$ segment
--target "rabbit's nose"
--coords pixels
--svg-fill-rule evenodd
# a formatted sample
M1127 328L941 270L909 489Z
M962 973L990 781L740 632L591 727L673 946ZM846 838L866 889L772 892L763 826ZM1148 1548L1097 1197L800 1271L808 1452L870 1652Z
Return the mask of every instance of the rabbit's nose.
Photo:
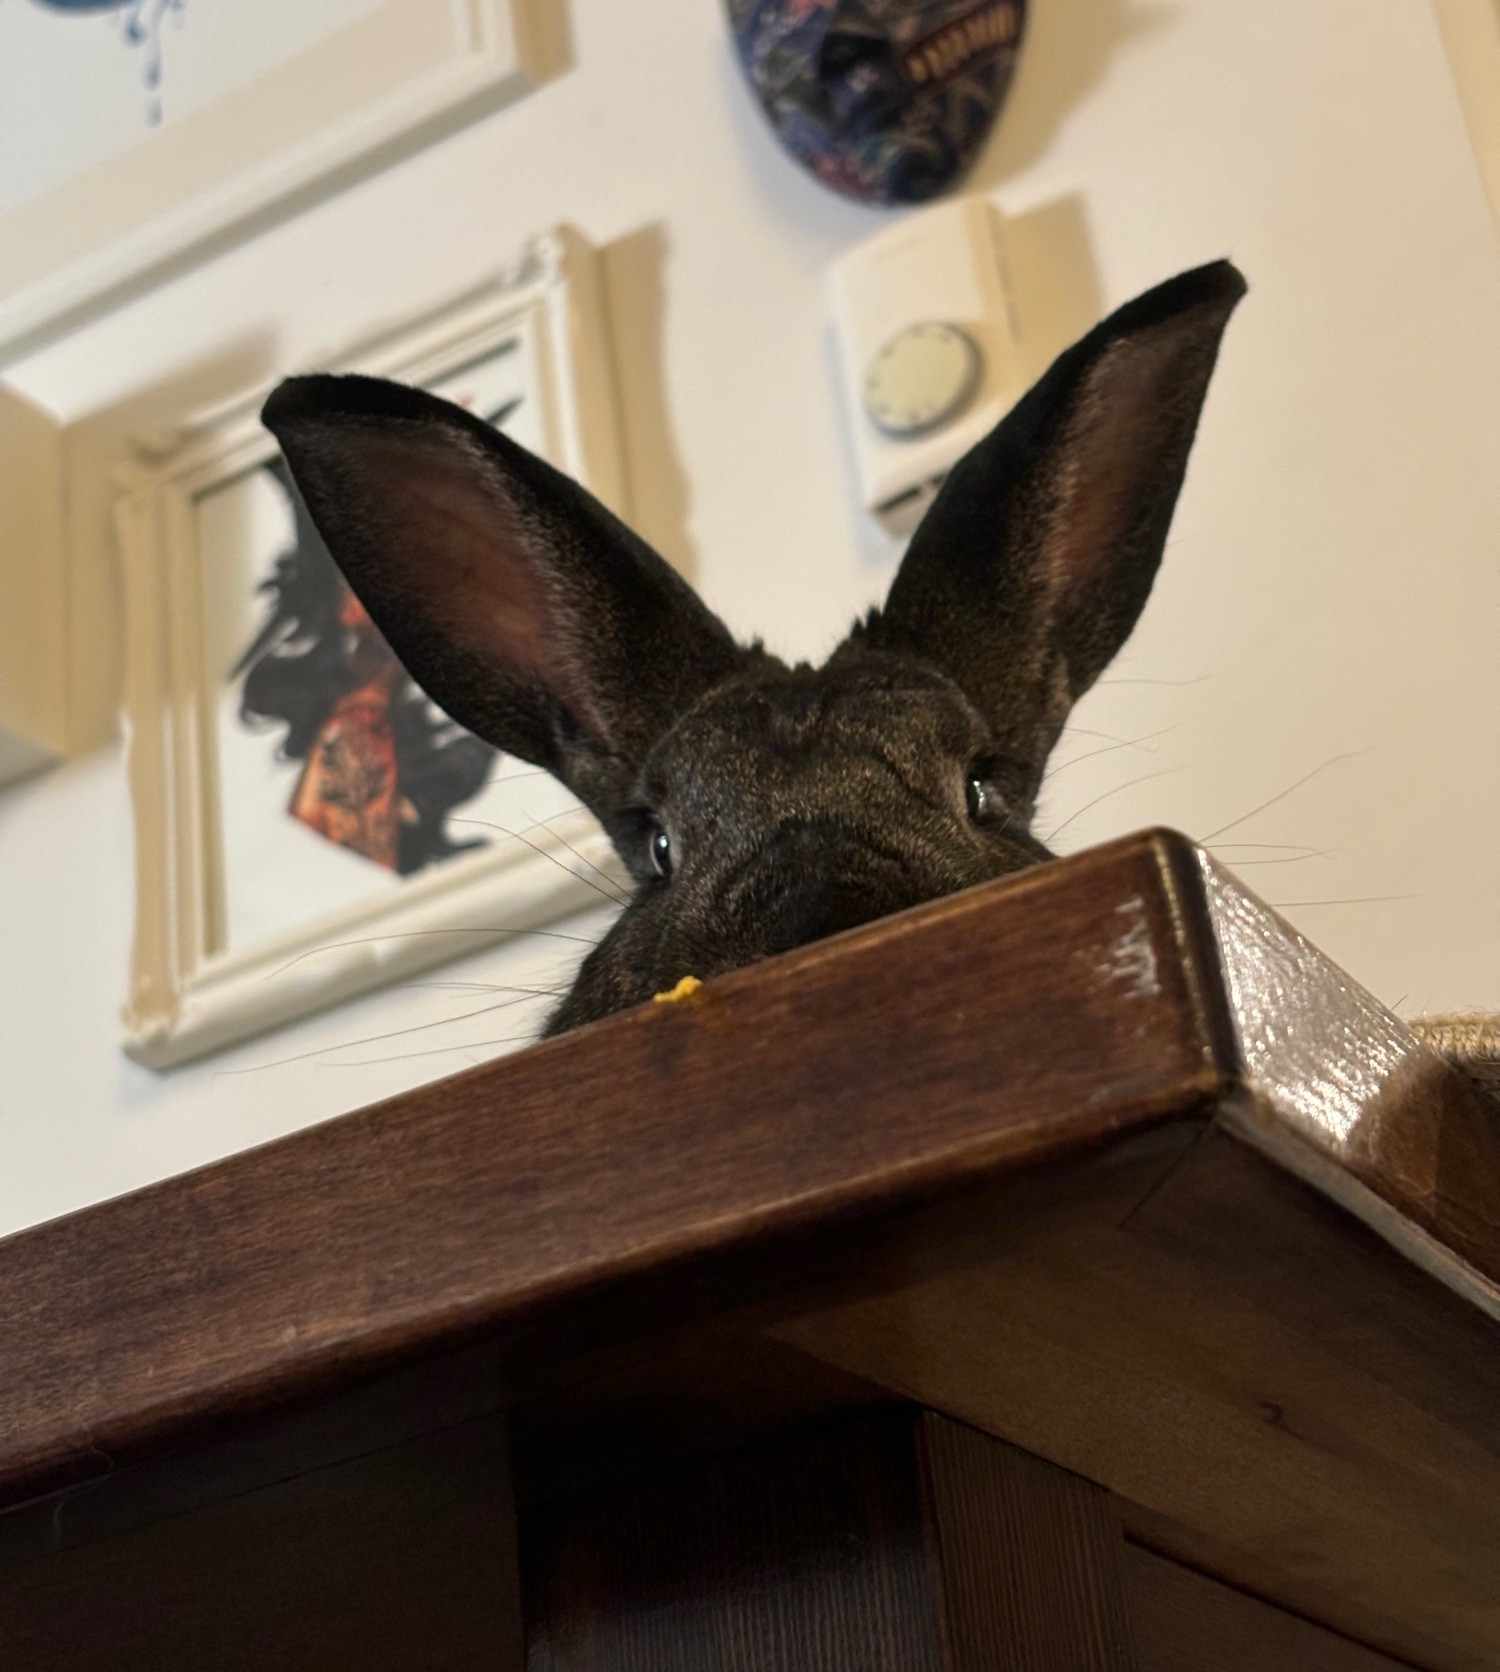
M818 820L786 828L769 844L758 863L757 912L767 939L767 952L785 950L855 927L929 897L934 890L923 890L901 857L827 821Z

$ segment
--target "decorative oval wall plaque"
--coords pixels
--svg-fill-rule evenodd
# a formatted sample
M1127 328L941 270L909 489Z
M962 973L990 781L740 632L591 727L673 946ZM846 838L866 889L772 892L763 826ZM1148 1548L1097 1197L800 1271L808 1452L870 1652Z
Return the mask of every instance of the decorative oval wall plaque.
M877 204L910 204L932 199L956 183L972 164L1007 97L1024 28L1026 0L726 0L736 45L752 88L784 147L826 184L850 197Z

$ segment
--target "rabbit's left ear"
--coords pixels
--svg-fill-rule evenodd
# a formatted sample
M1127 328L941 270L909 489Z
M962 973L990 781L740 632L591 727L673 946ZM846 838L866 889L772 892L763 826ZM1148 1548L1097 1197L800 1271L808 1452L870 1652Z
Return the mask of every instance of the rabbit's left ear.
M476 416L429 393L372 378L315 376L287 380L271 395L263 412L332 557L409 674L456 720L499 748L544 767L568 785L610 827L652 742L705 691L743 665L746 655L683 579L585 490Z
M1146 600L1158 567L1223 328L1246 287L1234 266L1220 262L1182 274L1124 306L1063 354L999 425L954 467L912 540L884 607L856 630L850 645L911 652L936 665L961 687L1030 775L1034 794L1046 758L1074 701L1091 685L1127 638Z

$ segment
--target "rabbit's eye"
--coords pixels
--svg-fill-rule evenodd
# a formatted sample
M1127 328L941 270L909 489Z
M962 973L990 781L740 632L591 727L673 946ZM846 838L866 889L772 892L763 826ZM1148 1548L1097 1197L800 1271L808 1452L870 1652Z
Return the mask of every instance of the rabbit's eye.
M665 830L658 828L651 835L649 843L649 853L653 868L659 876L665 878L670 876L673 868L673 857L670 837Z
M979 826L1002 822L1008 818L1008 810L998 788L981 765L977 765L970 770L965 784L967 808L971 821Z

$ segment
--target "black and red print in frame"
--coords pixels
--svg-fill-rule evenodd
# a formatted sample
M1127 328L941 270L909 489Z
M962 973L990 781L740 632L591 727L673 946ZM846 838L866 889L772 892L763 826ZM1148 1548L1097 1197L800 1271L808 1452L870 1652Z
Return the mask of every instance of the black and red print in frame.
M262 467L291 504L294 535L258 588L268 601L264 622L231 671L240 684L239 719L254 730L276 722L283 730L277 749L281 758L303 763L286 811L316 834L403 877L456 853L485 846L486 836L455 839L447 825L453 811L480 793L490 777L498 752L445 717L410 678L344 581L278 456ZM504 423L512 407L486 415L492 423Z

